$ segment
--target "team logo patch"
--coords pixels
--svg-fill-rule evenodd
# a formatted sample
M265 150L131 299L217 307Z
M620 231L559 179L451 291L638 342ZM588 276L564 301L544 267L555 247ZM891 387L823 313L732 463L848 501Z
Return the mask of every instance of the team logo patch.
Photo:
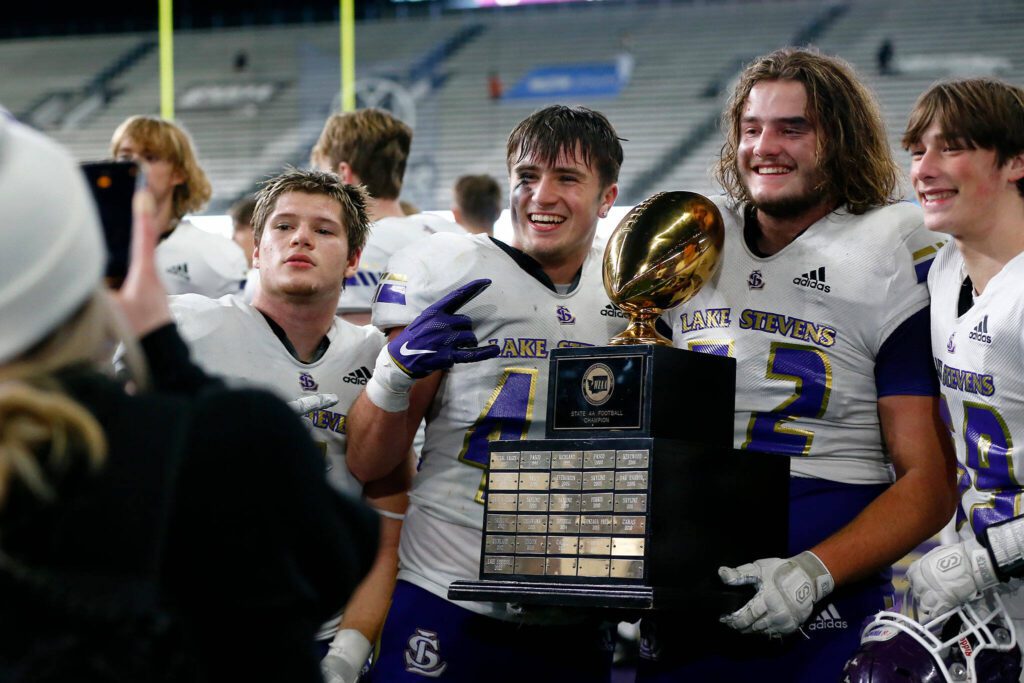
M571 325L576 323L575 318L569 309L565 306L559 305L556 310L556 313L559 323L563 325Z
M300 385L304 391L316 392L318 389L318 384L312 376L307 372L302 372L299 376Z
M973 328L969 334L969 339L978 341L985 344L992 344L992 338L988 331L988 315L986 314L978 324Z
M372 372L365 366L360 367L360 368L349 373L343 378L343 382L360 385L366 385L369 379L372 375Z
M956 349L955 340L954 341L955 336L955 332L950 335L950 336L946 346L948 353L954 353Z
M830 293L830 286L826 284L826 274L825 267L821 266L808 272L793 278L792 282L799 286L806 287L827 293Z
M595 363L588 368L582 377L582 389L584 397L590 405L599 406L608 401L614 391L615 383L614 375L608 366L602 363Z
M378 287L374 295L373 302L397 304L398 305L406 305L406 292L408 279L406 275L392 272L388 272L381 275Z
M448 663L441 661L439 639L436 633L417 627L416 634L409 638L404 656L406 671L430 678L438 678L445 670Z
M765 284L762 274L760 270L753 270L748 277L747 283L749 289L762 289Z

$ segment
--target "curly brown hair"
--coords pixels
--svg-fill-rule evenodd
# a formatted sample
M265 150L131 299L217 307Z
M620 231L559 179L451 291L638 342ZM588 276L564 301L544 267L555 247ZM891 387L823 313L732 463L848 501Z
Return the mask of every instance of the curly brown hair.
M715 177L730 196L739 201L750 202L750 197L740 178L738 156L741 120L751 89L761 81L795 81L803 84L807 95L807 118L818 130L818 162L823 180L817 191L833 200L835 206L845 206L852 214L861 214L874 207L893 203L900 172L889 145L881 112L875 98L847 62L811 49L790 47L777 50L755 60L744 69L722 117L722 128L726 138L715 171Z

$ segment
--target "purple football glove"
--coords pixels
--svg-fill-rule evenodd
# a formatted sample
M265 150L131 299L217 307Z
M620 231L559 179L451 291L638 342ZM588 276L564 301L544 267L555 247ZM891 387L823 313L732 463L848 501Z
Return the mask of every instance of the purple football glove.
M468 316L454 313L491 284L490 279L478 279L457 288L426 309L388 344L388 351L393 361L404 373L413 378L422 378L436 371L451 368L455 363L476 362L497 356L500 349L495 345L477 346L477 339L472 330L472 321Z

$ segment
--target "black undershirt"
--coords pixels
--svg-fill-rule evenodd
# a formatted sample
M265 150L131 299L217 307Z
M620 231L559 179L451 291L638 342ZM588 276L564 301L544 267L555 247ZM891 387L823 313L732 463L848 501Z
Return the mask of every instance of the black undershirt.
M972 307L974 302L973 289L973 285L970 276L966 276L961 286L958 301L958 317L963 316Z
M325 335L321 340L317 347L314 351L311 359L308 362L300 358L292 343L291 343L282 327L277 324L273 319L261 311L260 312L265 319L272 330L293 358L304 364L311 364L319 361L329 348L330 344L329 338Z

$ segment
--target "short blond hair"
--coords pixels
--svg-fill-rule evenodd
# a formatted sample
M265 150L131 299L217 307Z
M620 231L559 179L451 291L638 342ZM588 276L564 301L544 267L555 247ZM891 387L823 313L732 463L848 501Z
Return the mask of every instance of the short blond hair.
M212 186L207 176L198 163L191 137L182 127L165 119L149 116L132 116L125 120L115 131L112 137L110 151L111 155L116 156L124 140L129 137L146 153L170 162L184 177L184 182L173 189L173 214L175 219L181 219L185 214L200 211L212 197Z
M285 193L294 192L328 196L340 204L340 221L345 228L350 254L363 248L370 233L371 223L367 213L367 192L360 186L346 186L334 173L290 168L283 173L266 181L256 196L256 204L253 215L254 241L259 244L267 221L274 209L279 198Z
M397 199L400 194L411 145L412 128L382 109L368 108L349 113L335 114L329 117L311 153L311 163L315 166L329 166L330 170L336 172L340 162L348 163L373 198L387 200Z

